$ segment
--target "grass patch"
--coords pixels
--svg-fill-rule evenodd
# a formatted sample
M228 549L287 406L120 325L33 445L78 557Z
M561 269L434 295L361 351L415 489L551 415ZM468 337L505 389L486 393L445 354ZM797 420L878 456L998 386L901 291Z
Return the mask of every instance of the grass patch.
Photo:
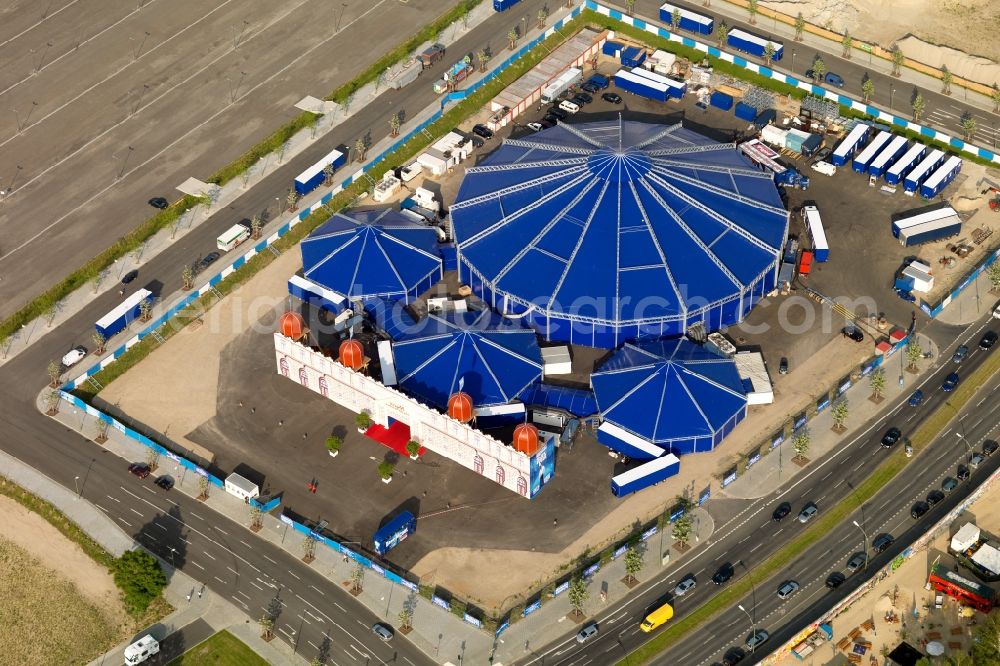
M221 186L231 181L248 170L262 158L271 153L281 150L284 143L290 139L299 131L311 126L322 116L311 112L305 111L280 127L270 135L250 148L234 161L223 167L210 177L207 181Z
M193 648L183 655L169 662L168 666L267 666L267 662L259 656L250 648L228 631L222 631L215 634Z

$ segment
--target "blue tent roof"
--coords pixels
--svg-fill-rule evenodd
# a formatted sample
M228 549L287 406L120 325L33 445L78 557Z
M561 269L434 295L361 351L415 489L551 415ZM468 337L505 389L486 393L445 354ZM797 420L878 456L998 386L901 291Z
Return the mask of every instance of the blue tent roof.
M387 296L406 298L415 297L440 280L443 272L441 257L437 250L437 234L434 229L411 222L396 211L387 209L335 215L300 244L305 277L346 297Z
M469 283L483 283L483 291L503 296L509 308L522 312L527 308L611 326L663 321L687 321L725 301L754 298L763 274L777 269L789 219L770 175L755 168L729 144L719 144L682 127L620 121L555 126L526 138L508 140L477 167L468 168L451 214L463 264L474 274Z
M603 420L612 423L645 440L669 448L685 449L679 442L708 438L714 439L727 425L734 425L733 416L744 414L747 403L744 389L734 362L685 339L627 344L618 351L590 377Z
M444 409L451 394L460 390L470 395L476 408L509 403L541 376L541 356L534 331L507 322L489 311L447 314L446 316L430 315L417 326L417 333L392 345L400 388L430 404Z

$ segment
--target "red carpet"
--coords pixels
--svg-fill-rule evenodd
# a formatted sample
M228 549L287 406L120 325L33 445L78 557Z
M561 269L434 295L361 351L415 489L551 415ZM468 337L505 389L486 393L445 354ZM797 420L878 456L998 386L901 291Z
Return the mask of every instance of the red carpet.
M395 421L387 428L374 423L364 434L368 437L382 444L396 452L401 456L407 456L406 445L410 438L410 429L408 425L399 421ZM419 451L420 456L426 451L422 446Z

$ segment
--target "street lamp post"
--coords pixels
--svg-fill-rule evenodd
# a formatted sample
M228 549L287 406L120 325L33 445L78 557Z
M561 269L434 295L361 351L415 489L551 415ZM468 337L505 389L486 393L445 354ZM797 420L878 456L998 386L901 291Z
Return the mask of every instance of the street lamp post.
M868 554L867 548L868 540L867 534L863 527L855 520L852 520L853 524L861 530L863 535L863 549L865 556L864 568L867 569L868 559L869 559Z
M176 550L177 549L170 545L169 549L171 554L171 563L172 567L176 568L174 557Z
M748 567L741 558L738 562L744 569L751 585L753 606L753 611L754 617L756 614L756 602L755 587L753 579L750 571Z
M756 633L756 627L754 618L751 615L741 604L738 604L738 609L745 613L750 621L751 625L751 632L750 636L754 637ZM756 641L751 642L751 655L754 651L756 646Z
M965 433L964 417L960 417L959 420L961 432L956 431L956 436L966 445L968 452L970 460L972 456L972 448Z
M894 87L890 86L889 108L889 111L892 112L892 103L894 91Z
M77 496L77 498L81 497L81 492L79 484L79 480L80 478L79 476L75 476L74 478L76 486Z
M339 11L336 23L336 32L340 31L341 22L344 12L348 6L346 2L343 2Z

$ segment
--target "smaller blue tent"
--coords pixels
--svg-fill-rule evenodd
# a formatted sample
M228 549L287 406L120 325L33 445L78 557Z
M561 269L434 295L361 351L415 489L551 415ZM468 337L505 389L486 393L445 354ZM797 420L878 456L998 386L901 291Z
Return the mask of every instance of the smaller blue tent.
M747 402L744 387L733 361L682 338L668 341L652 341L626 345L611 356L590 378L603 419L597 439L611 448L637 459L650 459L661 455L658 448L677 455L711 451L746 415Z
M304 276L316 283L348 298L379 297L393 297L409 301L428 289L441 279L443 273L442 260L437 248L437 233L435 229L411 222L395 210L387 209L337 214L302 241L301 248Z
M461 390L471 397L476 408L507 404L514 400L528 387L541 377L541 356L534 331L508 322L489 311L430 315L419 323L413 335L393 344L393 354L400 388L428 404L445 409L450 395Z

